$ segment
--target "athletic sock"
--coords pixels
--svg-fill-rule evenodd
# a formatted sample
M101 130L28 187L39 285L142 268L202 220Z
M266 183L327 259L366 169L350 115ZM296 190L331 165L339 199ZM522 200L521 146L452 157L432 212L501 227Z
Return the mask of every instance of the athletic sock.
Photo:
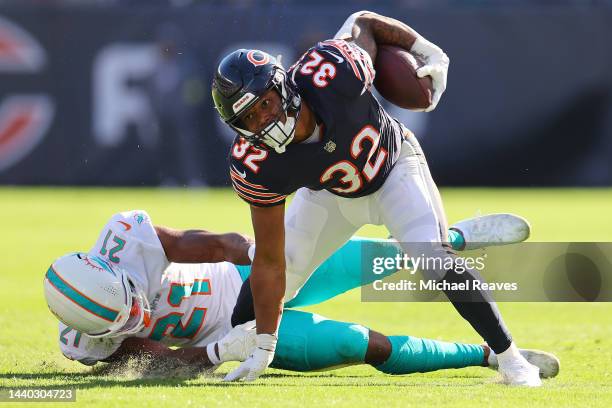
M487 291L472 289L468 291L462 291L446 290L444 291L450 301L463 318L468 321L473 328L478 332L493 351L498 355L508 349L512 343L512 339L495 303L490 295ZM480 275L475 270L467 270L461 273L450 270L445 275L444 280L450 283L463 284L467 283L469 289L474 287L473 281L482 281Z
M428 372L441 369L460 368L471 366L481 366L484 358L484 351L482 346L472 344L452 343L406 336L388 336L392 346L391 354L385 363L375 367L379 371L389 374L407 374L417 372Z
M513 341L510 346L504 351L500 353L491 353L488 359L489 364L497 366L501 365L503 366L507 363L517 359L521 359L525 358L520 354L519 350Z

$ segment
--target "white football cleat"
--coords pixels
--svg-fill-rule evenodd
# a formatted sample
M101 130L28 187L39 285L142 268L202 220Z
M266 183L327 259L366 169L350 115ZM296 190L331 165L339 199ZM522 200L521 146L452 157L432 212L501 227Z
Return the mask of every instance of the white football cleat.
M539 368L529 363L522 355L521 358L516 358L503 364L498 367L498 370L501 375L503 383L509 385L537 387L541 386L542 382L539 375Z
M499 367L499 362L497 356L492 351L488 358L489 368L498 370L502 377L503 383L511 385L540 386L541 382L540 378L550 378L554 377L558 374L560 367L560 363L557 357L550 353L538 350L522 349L517 349L521 356L514 356L503 363L503 367Z
M461 250L472 250L491 246L512 244L524 241L530 236L530 226L527 220L517 215L506 213L500 213L481 216L460 221L452 225L449 229L454 230L461 234L464 238L465 246Z
M529 349L519 349L519 353L532 365L539 369L539 376L542 378L550 378L554 377L559 373L560 367L560 362L558 358L552 354L544 351ZM492 351L488 358L489 368L494 369L498 369L498 364L497 357Z
M533 365L539 368L539 374L541 378L550 378L554 377L559 373L560 367L560 361L555 355L540 350L524 349L519 349L520 352L527 361Z

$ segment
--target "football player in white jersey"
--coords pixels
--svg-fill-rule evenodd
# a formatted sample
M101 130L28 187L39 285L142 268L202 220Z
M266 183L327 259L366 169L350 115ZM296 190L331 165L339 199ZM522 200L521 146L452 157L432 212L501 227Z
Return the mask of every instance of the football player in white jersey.
M145 211L130 211L114 215L102 230L93 248L87 253L74 253L63 256L52 264L45 275L44 286L48 307L59 319L59 347L66 357L90 366L99 361L114 362L126 357L145 354L203 368L218 365L226 361L244 361L255 347L255 330L252 322L232 328L231 317L240 289L250 272L252 241L238 233L215 234L200 230L180 231L154 225ZM384 373L402 374L479 365L497 367L496 355L485 345L449 343L406 336L386 336L357 324L334 321L315 314L286 309L281 324L281 333L272 367L300 371L315 370L350 364L369 364ZM360 241L356 238L345 245L317 270L291 306L296 307L323 301L318 285L330 286L329 276L344 275L343 281L352 280L356 288L360 283L360 270L346 263L354 260ZM521 350L529 361L539 367L543 378L558 374L559 361L549 353ZM397 245L388 240L367 240L378 244L381 253L391 256L399 251ZM349 289L345 286L334 291L327 291L326 299ZM333 274L326 272L333 267Z

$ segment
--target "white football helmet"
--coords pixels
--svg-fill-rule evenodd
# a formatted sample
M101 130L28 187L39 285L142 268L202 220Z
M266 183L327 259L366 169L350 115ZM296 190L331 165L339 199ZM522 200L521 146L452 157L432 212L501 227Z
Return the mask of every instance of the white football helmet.
M128 275L126 271L116 265L112 265L101 257L80 253L72 253L59 258L49 267L44 280L44 290L49 310L63 323L91 337L117 336L137 333L150 323L150 311L149 304L144 293Z

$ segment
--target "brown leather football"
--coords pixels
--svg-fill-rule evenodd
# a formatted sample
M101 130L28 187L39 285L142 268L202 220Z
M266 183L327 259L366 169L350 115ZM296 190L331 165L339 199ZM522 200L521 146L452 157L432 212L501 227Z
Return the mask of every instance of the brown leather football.
M430 106L433 91L431 78L427 76L423 78L418 78L416 74L417 69L423 66L423 62L418 59L412 54L404 49L399 47L387 45L382 45L378 47L375 64L376 75L374 84L379 93L387 100L397 106L407 109L425 109Z

